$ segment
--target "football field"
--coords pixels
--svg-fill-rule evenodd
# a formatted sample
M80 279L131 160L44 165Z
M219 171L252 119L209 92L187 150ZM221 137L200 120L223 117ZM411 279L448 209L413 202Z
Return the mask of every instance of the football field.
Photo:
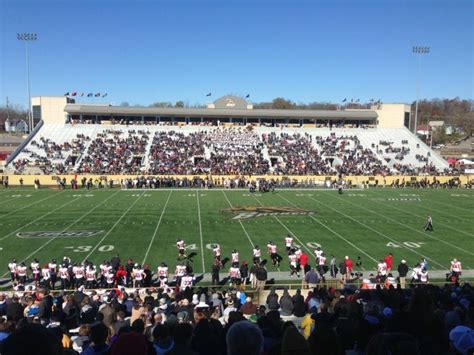
M42 265L54 258L59 261L66 255L78 263L86 259L98 264L119 253L124 264L128 257L141 264L148 264L153 271L164 260L173 272L177 255L175 243L178 236L186 241L188 254L193 254L192 265L195 273L210 272L213 258L211 248L214 243L220 243L223 258L229 257L234 248L239 251L241 261L245 260L251 263L253 246L259 244L266 258L266 244L270 239L277 244L279 254L284 257L280 267L281 271L289 270L284 245L284 237L289 234L293 235L295 244L310 255L310 262L314 263L314 249L320 245L330 261L331 254L336 256L338 263L348 254L355 263L360 256L361 265L357 268L362 271L375 270L377 262L387 254L393 252L395 268L402 258L411 266L423 257L427 259L431 270L447 270L452 259L458 256L465 269L474 269L474 191L463 189L449 190L413 189L384 189L346 190L341 196L335 190L278 190L273 193L250 193L244 190L165 189L151 190L125 190L117 189L69 190L57 191L53 189L12 188L0 191L0 257L2 268L1 279L8 277L7 265L13 257L28 264L37 257ZM425 232L423 228L428 214L433 216L434 232ZM277 271L269 262L268 271Z

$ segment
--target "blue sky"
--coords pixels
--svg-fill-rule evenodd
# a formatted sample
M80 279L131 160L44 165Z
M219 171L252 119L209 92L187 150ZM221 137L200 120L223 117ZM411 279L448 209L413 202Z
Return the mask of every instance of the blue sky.
M423 56L421 68L421 98L473 98L473 0L350 0L304 1L294 0L250 1L222 0L126 1L0 0L0 104L4 104L7 96L13 104L26 105L25 46L16 39L17 32L37 32L40 40L30 46L32 96L61 96L67 91L90 92L107 92L108 96L91 102L118 104L123 101L146 105L154 102L183 100L191 104L207 102L206 93L213 92L212 99L228 94L249 95L253 102L267 101L279 96L299 102L322 101L340 102L343 98L381 99L385 102L412 102L416 97L416 77L417 59L411 51L413 45L429 45L432 53Z

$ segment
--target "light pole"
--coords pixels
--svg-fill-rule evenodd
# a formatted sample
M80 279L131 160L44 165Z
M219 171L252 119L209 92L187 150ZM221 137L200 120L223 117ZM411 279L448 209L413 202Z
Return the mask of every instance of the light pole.
M28 108L28 121L29 133L31 133L33 129L33 117L31 107L31 100L30 81L29 58L28 46L28 42L33 41L37 41L38 37L36 33L17 33L17 40L25 42L26 58L27 81Z
M420 90L420 75L421 55L423 54L427 54L431 51L429 46L414 46L413 45L412 50L413 53L418 55L417 77L417 95L415 111L414 133L416 137L417 132L418 110L418 105Z

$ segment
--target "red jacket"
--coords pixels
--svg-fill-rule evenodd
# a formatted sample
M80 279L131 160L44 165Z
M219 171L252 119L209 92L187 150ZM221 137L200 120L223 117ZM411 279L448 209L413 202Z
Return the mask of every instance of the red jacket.
M353 267L353 263L351 259L345 259L345 262L346 268L348 272L352 271Z
M389 255L387 255L384 259L385 264L386 262L387 268L388 269L392 269L393 259L393 257Z
M308 257L304 252L300 257L300 265L304 267L306 264L307 266L308 261Z

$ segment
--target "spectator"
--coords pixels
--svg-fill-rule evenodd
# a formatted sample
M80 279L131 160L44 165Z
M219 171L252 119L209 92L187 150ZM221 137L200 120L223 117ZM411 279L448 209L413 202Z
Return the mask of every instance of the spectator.
M304 317L306 313L306 305L304 301L304 297L301 294L301 290L297 288L296 293L292 298L293 306L293 315L297 317Z
M110 346L106 343L108 336L108 330L106 326L102 323L97 323L92 325L90 329L90 336L91 344L83 351L82 355L89 355L110 354Z
M162 355L167 354L175 347L174 341L170 334L169 330L167 326L161 324L157 324L153 330L154 346L153 344L156 354L157 355Z
M271 287L269 295L267 296L266 303L268 309L271 310L278 310L280 307L278 300L278 295L277 295L274 287Z
M179 324L175 327L173 335L174 347L165 355L196 355L198 354L191 349L191 342L193 329L190 324Z
M293 311L293 302L291 296L289 295L287 287L286 286L280 299L281 316L282 315L284 316L288 316L292 315Z
M248 298L247 296L246 301L240 308L240 312L245 315L250 315L255 314L255 313L257 310L257 306L253 304L252 300L249 296Z
M243 354L248 355L261 355L263 348L263 336L261 330L257 326L247 321L241 321L233 324L227 333L226 340L228 352L229 355L239 355ZM245 339L245 341L241 340Z

